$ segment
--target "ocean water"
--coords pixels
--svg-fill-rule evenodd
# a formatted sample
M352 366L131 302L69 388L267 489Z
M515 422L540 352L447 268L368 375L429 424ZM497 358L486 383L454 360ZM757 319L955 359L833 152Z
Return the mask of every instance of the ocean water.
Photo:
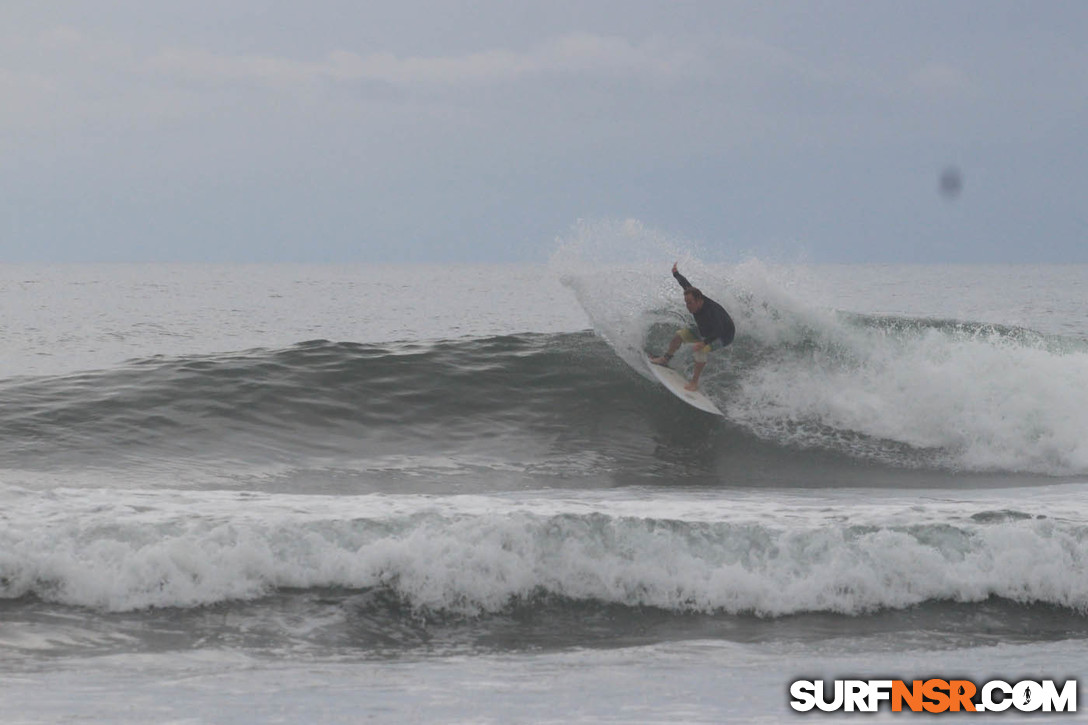
M757 260L715 265L679 249L682 271L737 319L737 342L714 357L702 387L726 413L722 419L693 410L655 383L644 367L644 352L661 350L685 316L666 240L650 239L620 265L609 234L586 227L545 266L0 266L0 708L4 722L774 722L790 719L788 684L797 678L1085 678L1088 642L1088 267L780 266Z

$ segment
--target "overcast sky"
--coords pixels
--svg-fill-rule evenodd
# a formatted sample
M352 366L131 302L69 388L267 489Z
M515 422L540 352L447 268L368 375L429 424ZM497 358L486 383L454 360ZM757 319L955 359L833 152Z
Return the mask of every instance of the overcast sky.
M1088 262L1088 2L971 0L819 2L579 0L451 2L330 0L288 1L4 0L0 13L0 261L543 261L579 219L634 219L700 245L719 262L753 255L786 262ZM939 177L949 166L959 169L963 185L958 196L940 194Z

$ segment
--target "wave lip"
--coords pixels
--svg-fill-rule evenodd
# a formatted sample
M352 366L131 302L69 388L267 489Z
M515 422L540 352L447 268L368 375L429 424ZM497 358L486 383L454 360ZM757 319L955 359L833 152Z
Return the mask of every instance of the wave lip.
M196 606L261 597L282 589L386 590L416 610L468 616L494 612L543 597L682 612L749 614L774 617L812 611L855 615L937 601L971 603L995 597L1026 604L1048 604L1088 614L1088 524L1056 516L976 505L936 506L922 513L907 505L848 508L829 514L823 505L769 507L727 501L707 502L711 514L683 515L691 507L658 502L531 501L514 503L502 498L439 499L389 496L337 497L201 495L199 500L173 494L131 494L110 505L94 492L60 492L51 501L16 496L14 522L0 533L0 592L5 599L33 596L64 604L113 611Z

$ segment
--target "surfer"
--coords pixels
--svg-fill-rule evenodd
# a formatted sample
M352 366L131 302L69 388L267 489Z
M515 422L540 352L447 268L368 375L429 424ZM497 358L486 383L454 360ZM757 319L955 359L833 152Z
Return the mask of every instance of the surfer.
M678 263L673 264L672 273L683 289L685 305L694 317L696 325L680 329L670 342L668 350L663 356L649 358L652 363L666 366L682 343L689 343L693 344L695 362L691 381L684 387L691 392L697 390L700 376L707 363L710 352L723 348L733 341L735 334L735 325L727 311L718 303L704 296L700 290L692 285L678 270Z

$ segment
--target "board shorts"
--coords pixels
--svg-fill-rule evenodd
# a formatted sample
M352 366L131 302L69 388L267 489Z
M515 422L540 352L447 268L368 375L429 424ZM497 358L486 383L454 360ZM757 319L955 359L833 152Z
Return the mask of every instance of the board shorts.
M694 360L698 363L706 363L709 358L709 353L722 349L725 345L720 338L716 338L701 349L694 352ZM690 327L685 327L677 331L677 334L684 343L694 343L703 341L696 328Z

